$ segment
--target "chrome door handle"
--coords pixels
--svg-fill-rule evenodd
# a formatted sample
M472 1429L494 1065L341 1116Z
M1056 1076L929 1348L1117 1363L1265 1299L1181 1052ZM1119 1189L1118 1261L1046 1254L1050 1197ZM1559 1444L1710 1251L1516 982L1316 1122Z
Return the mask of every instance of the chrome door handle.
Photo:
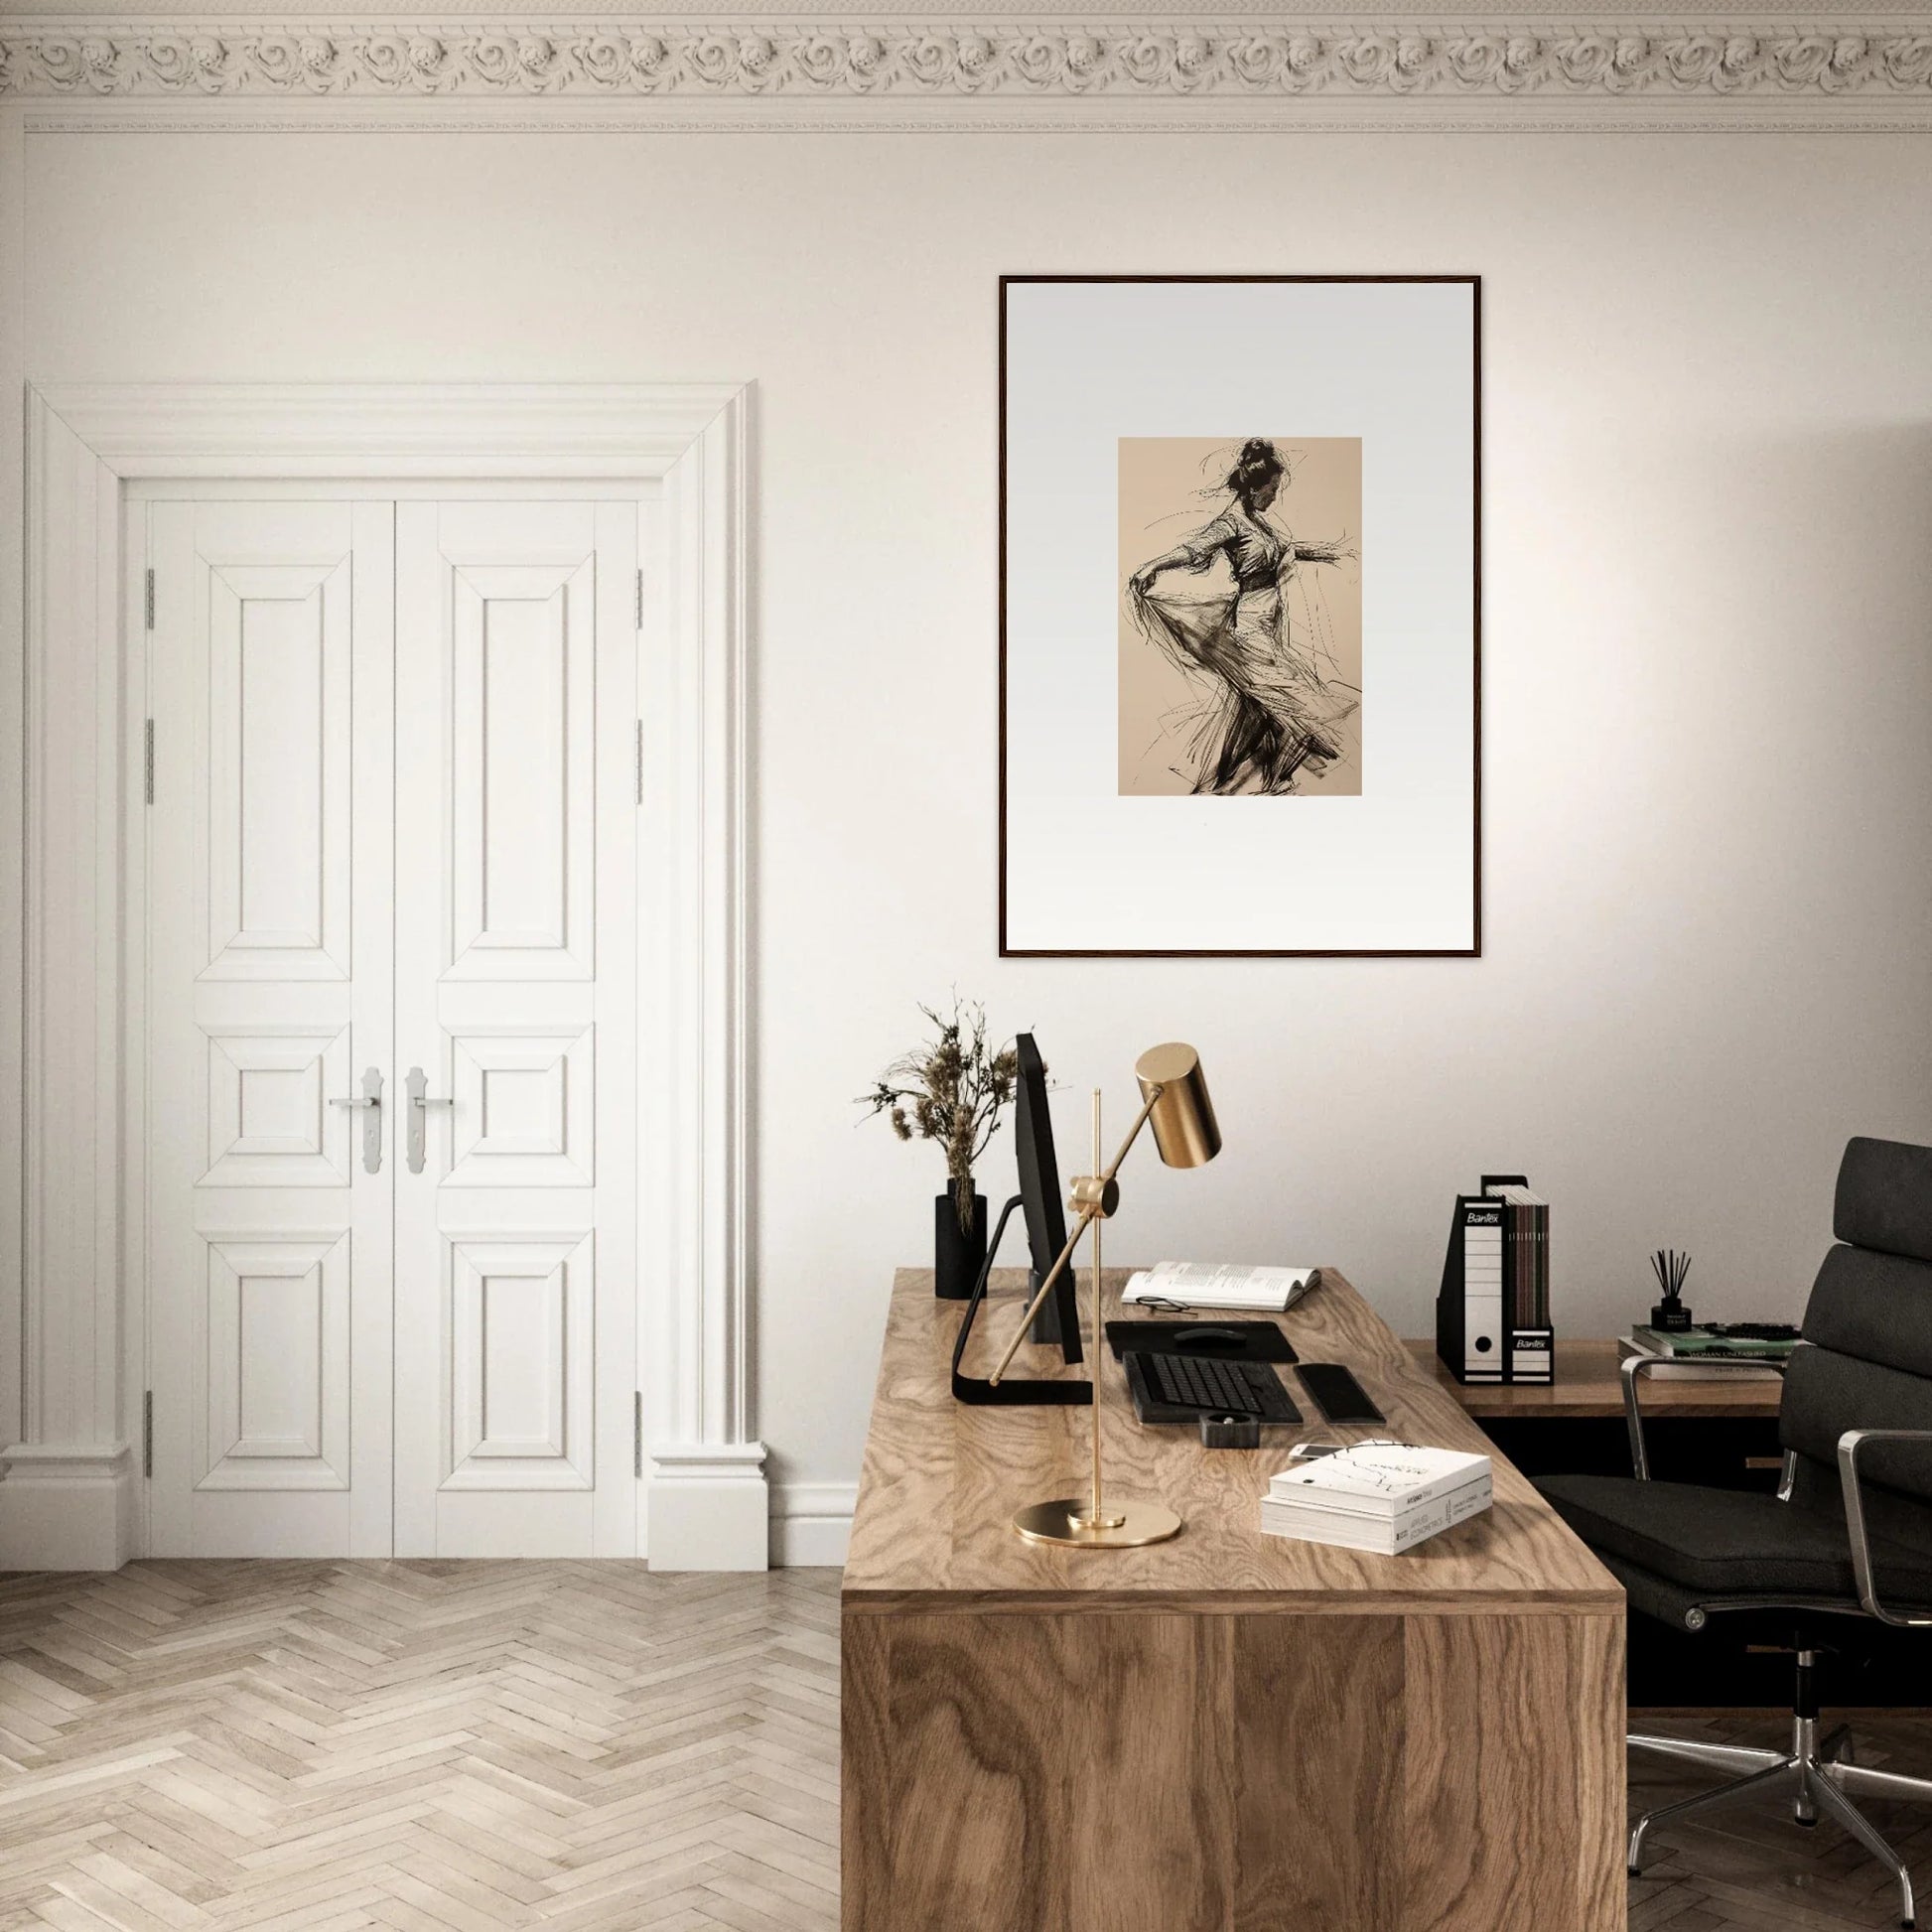
M454 1107L454 1099L449 1097L432 1097L427 1094L427 1077L421 1066L414 1066L408 1072L405 1083L409 1096L407 1135L407 1160L410 1173L421 1173L425 1167L427 1110L432 1107Z
M331 1106L367 1110L362 1130L363 1166L370 1174L380 1172L382 1157L382 1138L381 1095L383 1079L378 1067L369 1066L362 1077L363 1093L360 1097L339 1097L330 1099Z

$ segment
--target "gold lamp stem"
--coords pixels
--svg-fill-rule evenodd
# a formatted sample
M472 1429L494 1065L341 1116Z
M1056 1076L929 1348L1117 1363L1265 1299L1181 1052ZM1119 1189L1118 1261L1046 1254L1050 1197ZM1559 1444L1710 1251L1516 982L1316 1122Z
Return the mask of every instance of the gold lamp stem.
M1102 1215L1097 1215L1092 1226L1090 1261L1090 1297L1092 1312L1092 1364L1090 1376L1094 1392L1091 1407L1091 1488L1089 1506L1084 1512L1073 1512L1069 1518L1077 1529L1112 1530L1120 1528L1126 1520L1122 1513L1106 1513L1103 1504L1101 1422L1101 1384L1104 1334L1102 1315ZM1095 1088L1092 1097L1093 1159L1098 1169L1102 1150L1102 1092Z
M1092 1370L1093 1398L1091 1406L1092 1491L1088 1521L1096 1526L1106 1521L1103 1514L1101 1435L1101 1383L1103 1335L1102 1314L1102 1225L1098 1219L1093 1226L1090 1258L1092 1318ZM1097 1169L1102 1157L1102 1090L1096 1087L1092 1094L1092 1139L1094 1164Z

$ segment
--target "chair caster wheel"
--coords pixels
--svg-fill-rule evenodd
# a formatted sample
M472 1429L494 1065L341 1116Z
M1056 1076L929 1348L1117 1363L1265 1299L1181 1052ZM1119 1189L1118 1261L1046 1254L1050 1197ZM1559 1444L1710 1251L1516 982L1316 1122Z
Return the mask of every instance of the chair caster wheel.
M1794 1823L1805 1829L1814 1829L1819 1822L1818 1818L1794 1818Z
M1626 1869L1628 1877L1635 1878L1641 1875L1638 1865L1627 1865Z

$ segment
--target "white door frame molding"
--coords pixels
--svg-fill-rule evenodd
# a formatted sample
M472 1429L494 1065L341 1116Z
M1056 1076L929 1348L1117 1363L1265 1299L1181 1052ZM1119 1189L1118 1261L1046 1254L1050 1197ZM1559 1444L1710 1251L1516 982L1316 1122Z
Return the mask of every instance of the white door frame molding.
M24 714L13 741L24 760L24 1181L19 1283L0 1278L0 1335L20 1334L17 1393L11 1345L0 1345L0 1568L113 1568L137 1552L137 1447L146 1344L137 1122L141 1117L143 653L121 647L141 626L124 550L123 484L164 480L522 479L658 482L667 523L659 658L645 657L643 803L640 977L639 1378L650 1480L639 1488L640 1540L657 1568L762 1568L767 1558L763 1448L751 1435L747 1198L746 808L750 385L137 385L37 387L26 385Z

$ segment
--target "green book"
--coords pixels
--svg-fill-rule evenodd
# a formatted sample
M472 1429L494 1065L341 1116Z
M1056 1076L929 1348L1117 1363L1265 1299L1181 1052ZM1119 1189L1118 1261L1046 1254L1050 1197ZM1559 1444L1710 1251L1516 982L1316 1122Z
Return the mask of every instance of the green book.
M1678 1358L1702 1356L1781 1362L1789 1357L1796 1344L1795 1340L1771 1340L1719 1335L1700 1325L1682 1331L1666 1331L1645 1325L1632 1327L1632 1340L1648 1352Z

